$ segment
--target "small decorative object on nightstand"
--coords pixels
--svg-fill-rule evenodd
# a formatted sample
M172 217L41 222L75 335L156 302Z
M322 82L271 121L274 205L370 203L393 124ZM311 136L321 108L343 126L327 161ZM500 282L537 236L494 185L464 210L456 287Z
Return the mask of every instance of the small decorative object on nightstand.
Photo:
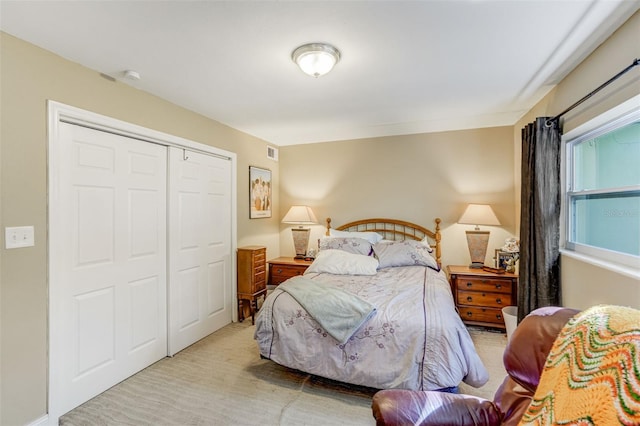
M449 276L455 304L464 323L470 325L477 325L496 328L505 329L505 324L502 312L503 307L517 304L517 296L518 276L511 273L497 273L481 269L473 269L466 266L449 265L446 269Z
M266 283L266 248L262 246L247 246L238 249L237 256L237 287L238 309L238 318L241 323L244 319L244 309L243 302L248 300L253 324L254 324L254 317L257 310L257 299L261 296L265 297L267 292Z
M269 267L269 276L268 285L278 285L286 280L295 276L302 275L311 264L312 260L297 259L292 257L280 257L268 261Z

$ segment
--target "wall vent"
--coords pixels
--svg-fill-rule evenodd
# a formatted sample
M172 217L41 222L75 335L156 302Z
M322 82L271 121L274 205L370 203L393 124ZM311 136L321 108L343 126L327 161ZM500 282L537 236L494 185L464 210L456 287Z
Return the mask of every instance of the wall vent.
M278 161L278 149L274 147L268 146L267 147L267 157L275 161Z

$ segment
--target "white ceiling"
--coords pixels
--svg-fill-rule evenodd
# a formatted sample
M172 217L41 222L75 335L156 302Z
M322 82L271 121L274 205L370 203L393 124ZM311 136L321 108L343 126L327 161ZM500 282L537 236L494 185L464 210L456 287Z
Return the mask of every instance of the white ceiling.
M16 1L0 0L0 26L3 31L124 82L123 72L131 68L143 77L132 85L186 108L277 145L282 145L507 125L512 125L631 15L640 8L638 0L553 0L325 1ZM328 75L315 79L299 71L289 56L296 47L307 42L328 42L340 49L343 58Z

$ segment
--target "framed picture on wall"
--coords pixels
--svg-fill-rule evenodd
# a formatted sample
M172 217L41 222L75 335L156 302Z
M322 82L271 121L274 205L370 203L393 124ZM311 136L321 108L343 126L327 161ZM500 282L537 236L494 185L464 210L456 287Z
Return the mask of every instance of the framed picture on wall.
M268 218L272 216L272 190L271 171L269 170L253 166L249 166L249 186L250 208L250 219L263 218Z

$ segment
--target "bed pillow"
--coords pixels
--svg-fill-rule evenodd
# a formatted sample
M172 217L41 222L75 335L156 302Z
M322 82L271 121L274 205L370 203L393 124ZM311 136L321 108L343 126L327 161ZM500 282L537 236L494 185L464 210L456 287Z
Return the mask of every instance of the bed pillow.
M425 236L421 241L420 239L420 243L424 245L427 250L431 253L433 253L434 249L429 241L429 237ZM413 240L390 240L384 239L379 242L387 242L392 243L402 241L415 241Z
M429 237L425 237L419 241L421 245L422 243L425 247L429 252L429 253L433 253L433 247L431 247L431 243L429 241ZM413 240L387 240L383 239L377 242L382 243L396 243L400 241L415 241Z
M429 241L428 237L425 236L420 242L427 247L427 248L430 253L433 253L434 250Z
M420 241L410 240L403 240L405 241L379 242L373 246L374 252L379 262L379 268L419 265L426 266L437 271L441 270L436 261L431 254L427 246Z
M361 238L365 239L371 243L371 244L375 244L383 239L382 235L375 232L354 232L342 231L331 229L329 229L329 236L332 237L355 238Z
M325 237L319 240L319 251L330 249L342 250L350 253L368 256L373 253L373 247L370 242L362 238Z
M305 272L305 274L313 272L320 273L327 273L339 275L376 275L378 266L378 260L371 256L350 253L342 250L333 249L321 250L315 259Z

